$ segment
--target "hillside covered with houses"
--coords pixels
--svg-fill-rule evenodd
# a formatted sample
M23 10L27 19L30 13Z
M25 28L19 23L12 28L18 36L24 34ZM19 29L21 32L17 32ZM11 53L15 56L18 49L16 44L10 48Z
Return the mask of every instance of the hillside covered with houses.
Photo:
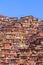
M28 16L22 17L19 19L16 17L9 17L1 15L0 16L0 65L43 65L43 20L41 20L32 16Z

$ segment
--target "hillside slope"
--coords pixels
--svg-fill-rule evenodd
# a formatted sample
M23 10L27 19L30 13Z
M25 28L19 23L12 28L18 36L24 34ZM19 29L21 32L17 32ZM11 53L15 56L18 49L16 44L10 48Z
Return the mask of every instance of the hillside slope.
M41 20L32 16L28 16L22 17L19 19L16 17L9 17L1 15L0 16L0 65L43 65L43 20Z

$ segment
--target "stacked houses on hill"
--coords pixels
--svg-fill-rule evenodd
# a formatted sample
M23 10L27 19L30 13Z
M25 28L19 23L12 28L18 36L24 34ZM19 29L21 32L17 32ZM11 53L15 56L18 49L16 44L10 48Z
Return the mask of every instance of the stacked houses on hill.
M41 20L32 16L28 16L22 17L19 19L16 17L11 17L13 18L9 17L8 17L0 15L0 65L43 65L43 20Z

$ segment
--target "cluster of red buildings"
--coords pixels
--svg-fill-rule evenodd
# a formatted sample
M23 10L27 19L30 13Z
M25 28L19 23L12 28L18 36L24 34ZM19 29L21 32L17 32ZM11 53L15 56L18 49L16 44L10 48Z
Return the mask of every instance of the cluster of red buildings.
M13 18L0 15L0 65L43 65L43 20L38 19L32 16L28 16L22 17L19 19L17 17L13 17Z

